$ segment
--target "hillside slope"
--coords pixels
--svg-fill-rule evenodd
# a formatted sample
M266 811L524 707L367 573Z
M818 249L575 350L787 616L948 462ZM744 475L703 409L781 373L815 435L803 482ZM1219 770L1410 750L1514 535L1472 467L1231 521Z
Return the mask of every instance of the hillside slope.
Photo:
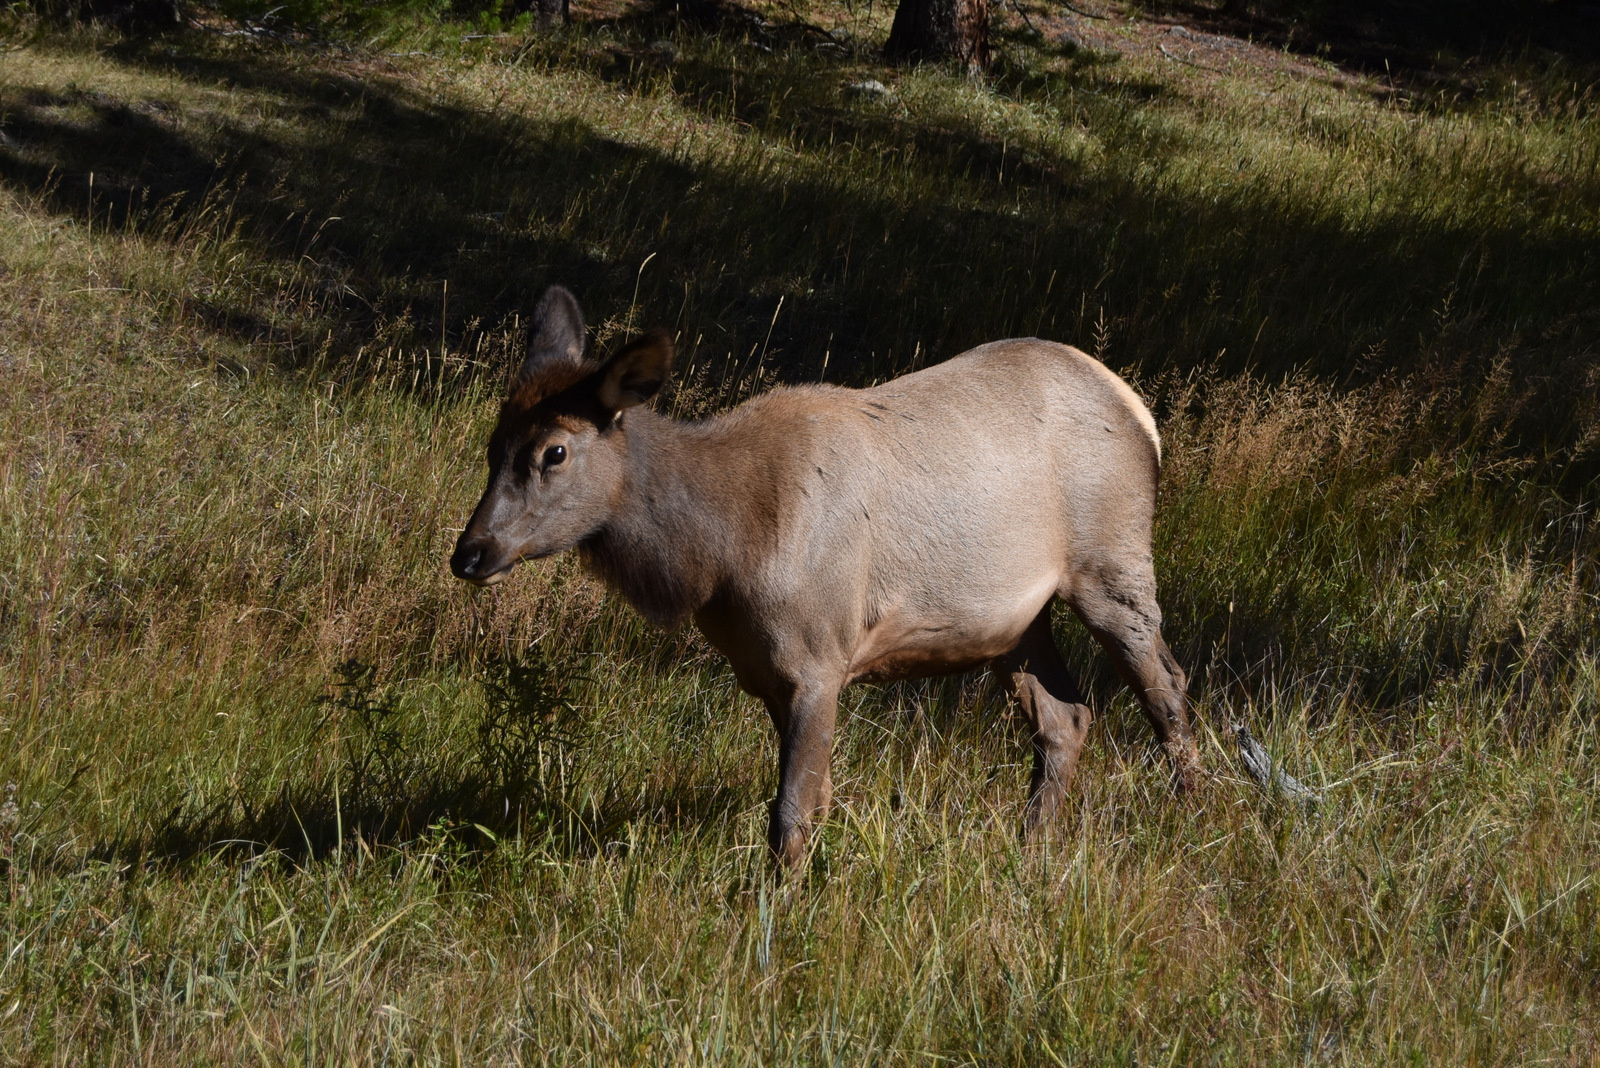
M1210 10L1099 4L1003 11L990 80L878 63L887 9L586 6L563 31L400 14L347 31L208 15L184 32L141 39L5 16L0 74L0 1059L8 1062L895 1063L1584 1063L1600 1039L1600 727L1600 545L1593 520L1600 470L1600 155L1593 72L1582 56L1541 50L1380 75L1352 52L1297 50ZM649 324L671 325L683 352L672 411L703 415L780 381L877 381L996 337L1035 334L1079 344L1130 377L1158 414L1167 452L1157 550L1169 639L1187 670L1213 781L1197 802L1173 799L1140 717L1073 619L1056 628L1097 709L1072 812L1045 846L1018 847L1027 744L986 676L850 691L842 708L835 804L802 879L773 880L762 833L775 756L764 714L695 634L654 632L562 559L481 591L454 582L444 559L481 485L481 450L534 295L551 280L578 290L604 347ZM1237 769L1229 731L1244 722L1325 799L1313 814L1262 795Z

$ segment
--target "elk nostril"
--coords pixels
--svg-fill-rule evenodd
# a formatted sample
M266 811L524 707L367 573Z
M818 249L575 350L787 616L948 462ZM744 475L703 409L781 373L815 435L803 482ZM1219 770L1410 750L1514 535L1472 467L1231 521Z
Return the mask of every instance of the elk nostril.
M451 558L451 569L457 577L468 578L473 576L483 559L484 553L481 547L474 546L460 546Z

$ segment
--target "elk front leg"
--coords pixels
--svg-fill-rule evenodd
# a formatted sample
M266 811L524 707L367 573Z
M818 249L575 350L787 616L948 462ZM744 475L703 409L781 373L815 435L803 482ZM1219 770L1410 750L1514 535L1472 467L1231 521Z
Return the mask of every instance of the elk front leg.
M765 701L780 742L779 785L770 813L769 844L776 859L785 867L793 870L803 858L813 824L825 816L831 802L831 752L836 716L838 686L800 686L785 700Z

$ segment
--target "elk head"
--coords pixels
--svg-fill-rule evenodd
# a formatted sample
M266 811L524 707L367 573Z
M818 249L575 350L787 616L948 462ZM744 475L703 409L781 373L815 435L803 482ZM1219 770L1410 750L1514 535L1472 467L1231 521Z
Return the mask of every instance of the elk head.
M481 586L500 581L520 560L549 556L571 548L604 527L622 495L627 471L627 442L622 413L653 398L667 381L673 356L673 342L666 330L649 331L603 362L585 358L585 325L576 299L567 289L553 285L542 295L536 309L529 353L510 391L488 445L488 484L449 560L455 576Z

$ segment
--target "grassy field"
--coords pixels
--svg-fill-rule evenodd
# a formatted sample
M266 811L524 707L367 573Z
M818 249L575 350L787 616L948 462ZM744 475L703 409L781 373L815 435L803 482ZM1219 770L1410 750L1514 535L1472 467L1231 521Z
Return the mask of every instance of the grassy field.
M656 9L576 4L572 27L442 19L425 6L306 24L212 18L172 36L128 37L0 14L0 1064L1596 1064L1600 1027L1600 127L1593 66L1536 48L1381 73L1304 52L1215 37L1193 8L1097 6L1098 21L1057 8L1003 16L991 78L881 66L888 5ZM1174 799L1140 716L1072 619L1056 629L1098 712L1069 815L1046 843L1018 845L1027 743L1014 714L985 676L848 691L835 763L836 807L800 878L777 880L764 850L776 750L764 713L696 634L654 632L564 559L479 591L450 579L444 560L481 486L481 450L535 293L552 280L577 289L604 345L657 322L680 332L682 379L667 405L687 417L715 411L777 381L878 381L996 337L1035 334L1077 343L1131 378L1159 416L1167 453L1157 549L1169 641L1187 670L1211 781L1197 799ZM1311 812L1266 796L1241 774L1229 735L1242 722L1325 800Z

